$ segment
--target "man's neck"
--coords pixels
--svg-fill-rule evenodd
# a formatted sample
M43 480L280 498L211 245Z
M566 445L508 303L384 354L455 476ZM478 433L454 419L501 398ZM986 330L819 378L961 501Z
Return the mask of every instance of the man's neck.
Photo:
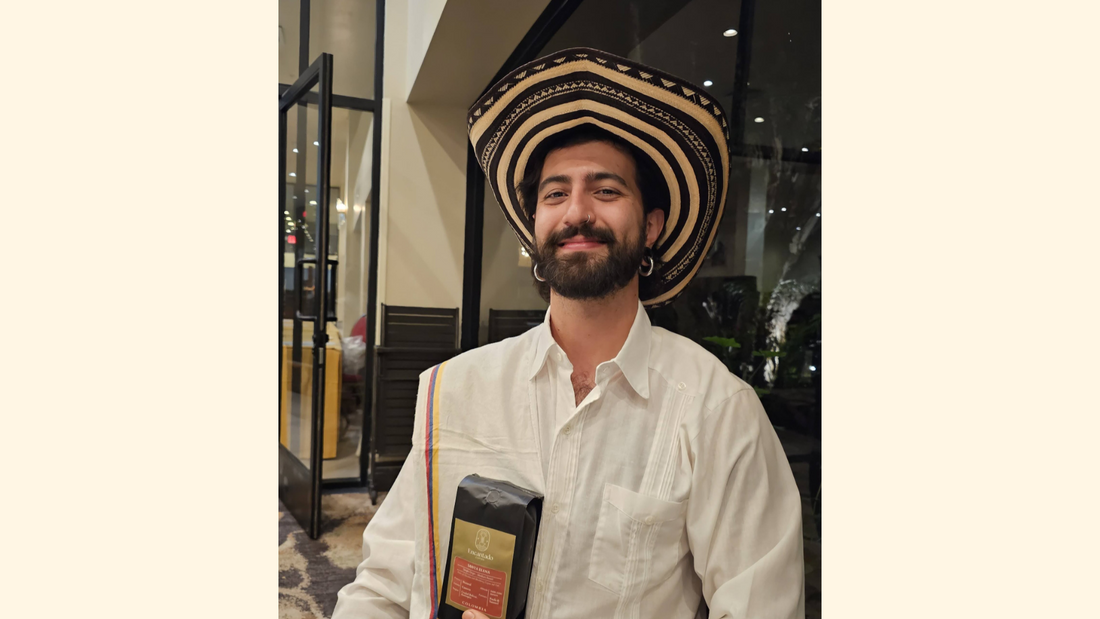
M581 301L564 298L552 291L550 305L551 329L553 337L569 358L575 369L590 373L601 363L615 357L621 349L629 333L637 313L638 299L638 282L636 277L629 285L602 299Z

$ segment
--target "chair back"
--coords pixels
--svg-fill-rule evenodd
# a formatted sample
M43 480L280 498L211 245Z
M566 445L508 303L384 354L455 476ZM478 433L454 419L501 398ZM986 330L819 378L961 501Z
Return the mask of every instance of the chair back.
M510 337L519 335L541 324L545 318L545 310L503 310L489 309L488 343L498 342Z

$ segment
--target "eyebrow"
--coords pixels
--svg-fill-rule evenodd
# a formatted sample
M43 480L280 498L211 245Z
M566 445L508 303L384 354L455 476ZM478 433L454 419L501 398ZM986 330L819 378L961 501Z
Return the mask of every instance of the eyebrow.
M603 180L610 180L618 182L625 187L629 187L628 183L620 176L614 173L605 171L593 172L586 175L585 180L587 183L591 183ZM548 185L555 183L569 183L571 179L565 175L555 175L545 179L539 184L538 191L540 192Z

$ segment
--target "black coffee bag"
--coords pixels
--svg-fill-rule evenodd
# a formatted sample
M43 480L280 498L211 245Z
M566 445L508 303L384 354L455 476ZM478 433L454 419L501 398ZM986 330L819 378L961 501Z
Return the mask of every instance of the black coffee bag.
M519 619L525 616L526 600L531 575L542 502L542 496L505 481L469 475L459 485L456 497L442 594L436 618L441 619L459 619L466 609L478 610L495 619Z

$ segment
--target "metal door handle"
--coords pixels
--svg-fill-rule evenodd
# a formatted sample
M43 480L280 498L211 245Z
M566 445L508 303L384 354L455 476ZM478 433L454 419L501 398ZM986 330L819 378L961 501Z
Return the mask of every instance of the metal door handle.
M305 294L303 281L304 270L302 266L307 263L316 265L317 259L302 258L296 261L294 277L296 286L300 292L298 296L298 305L295 309L296 318L301 321L317 321L317 317L302 313L301 302ZM329 297L329 309L326 313L326 321L336 321L335 302L338 261L329 258L326 262L331 278L331 291ZM321 285L327 284L327 278ZM316 291L316 281L314 287Z

